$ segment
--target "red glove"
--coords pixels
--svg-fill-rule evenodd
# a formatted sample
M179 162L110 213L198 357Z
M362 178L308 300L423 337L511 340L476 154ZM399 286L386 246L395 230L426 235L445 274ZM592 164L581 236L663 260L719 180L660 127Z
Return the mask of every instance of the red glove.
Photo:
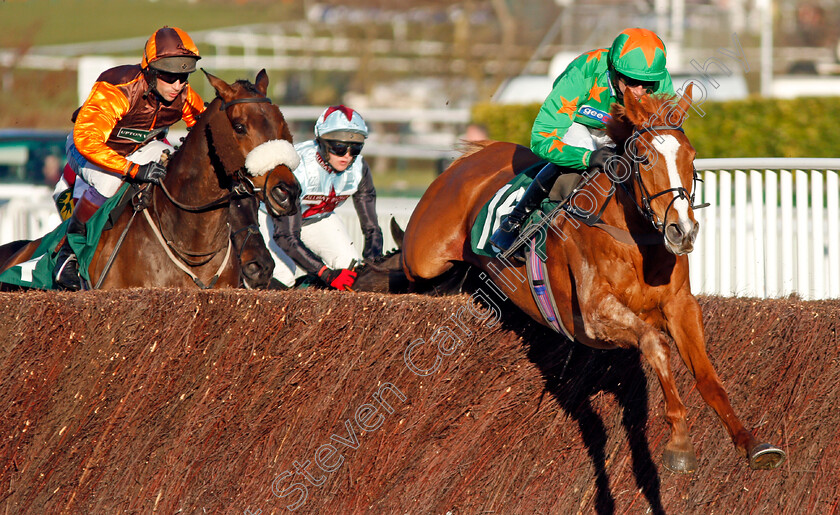
M325 283L331 287L340 290L349 290L354 283L358 273L348 269L330 269L325 266L318 272L318 277Z

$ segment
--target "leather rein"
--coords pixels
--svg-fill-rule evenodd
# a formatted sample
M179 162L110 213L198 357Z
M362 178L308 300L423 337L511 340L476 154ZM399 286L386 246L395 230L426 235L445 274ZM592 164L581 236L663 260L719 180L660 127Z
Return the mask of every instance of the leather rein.
M205 289L213 287L227 264L231 253L233 234L228 223L226 241L209 252L198 252L182 248L171 239L162 234L159 216L156 204L153 199L153 209L156 221L153 221L147 210L143 210L147 221L172 262L191 277L200 288ZM166 187L162 181L158 185L169 202L181 210L194 213L208 211L224 207L229 207L232 199L257 195L262 189L256 188L243 167L235 171L235 177L231 190L219 198L202 205L191 205L185 204L175 199ZM204 265L214 258L227 245L227 251L222 264L207 286L183 264L193 267ZM250 97L221 103L220 111L224 111L230 106L241 103L272 103L268 97ZM252 230L250 225L247 229L251 235Z

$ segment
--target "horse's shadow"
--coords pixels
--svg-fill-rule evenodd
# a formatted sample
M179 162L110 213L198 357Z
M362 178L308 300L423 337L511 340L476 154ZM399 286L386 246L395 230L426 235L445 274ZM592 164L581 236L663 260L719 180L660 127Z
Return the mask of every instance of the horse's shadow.
M649 411L648 386L640 354L637 350L596 350L571 341L540 326L511 305L503 318L504 328L511 330L528 342L528 357L540 370L545 381L546 392L553 396L563 410L577 422L583 442L593 465L596 490L595 508L598 514L610 514L616 512L615 501L609 487L609 479L606 467L606 450L608 434L604 421L593 406L592 399L599 394L608 393L613 395L621 410L622 421L631 452L633 473L636 484L647 500L653 513L665 514L660 495L660 479L649 448L646 431Z

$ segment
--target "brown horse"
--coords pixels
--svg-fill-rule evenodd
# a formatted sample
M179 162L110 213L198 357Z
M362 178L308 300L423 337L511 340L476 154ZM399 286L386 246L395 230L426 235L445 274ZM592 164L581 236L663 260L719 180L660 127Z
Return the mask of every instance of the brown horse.
M695 151L680 128L691 102L690 86L682 100L644 97L639 101L629 96L626 108L615 105L607 131L623 154L610 173L596 173L584 188L579 204L600 213L604 229L581 224L570 216L556 216L545 233L548 278L563 326L576 341L597 348L638 348L656 373L664 393L666 418L672 433L663 455L665 467L684 474L696 470L696 459L686 423L686 409L679 396L669 365L669 341L673 341L706 403L717 413L736 447L754 469L774 469L786 458L783 451L766 443L759 443L739 420L706 353L701 309L690 291L687 255L692 249L698 226L691 207ZM533 319L548 326L524 281L525 267L472 253L469 233L480 210L516 173L539 161L527 148L495 141L453 163L426 191L409 221L403 243L403 266L410 281L439 277L461 261L493 274L503 293Z
M263 289L268 288L275 265L270 253L260 232L258 214L259 202L253 194L235 195L230 201L230 228L234 255L240 265L241 286L247 289ZM5 269L4 263L26 245L30 244L34 240L18 240L0 246L0 270ZM31 252L35 251L41 240L37 239L33 245L29 247L30 252L17 256L25 260L31 259Z
M110 230L103 232L89 268L91 284L106 288L165 286L184 287L235 287L239 285L239 261L232 256L230 220L230 200L243 192L256 194L269 210L277 215L292 214L300 188L291 171L297 164L299 158L291 145L291 133L279 109L266 96L268 77L264 69L258 73L255 84L242 80L231 84L204 72L217 94L167 165L167 174L161 186L152 189L148 208L137 216L146 219L133 221L131 209L126 209ZM31 257L36 241L22 249L5 264L6 269ZM106 269L119 239L125 237L105 277L101 277Z
M237 195L230 201L230 227L234 256L240 265L240 286L249 289L266 289L269 285L275 265L270 253L259 230L258 210L259 202L254 195ZM33 240L18 240L0 246L0 270L5 269L4 263L25 246L33 242ZM37 239L26 254L21 254L16 257L25 260L31 259L31 253L35 251L41 240Z

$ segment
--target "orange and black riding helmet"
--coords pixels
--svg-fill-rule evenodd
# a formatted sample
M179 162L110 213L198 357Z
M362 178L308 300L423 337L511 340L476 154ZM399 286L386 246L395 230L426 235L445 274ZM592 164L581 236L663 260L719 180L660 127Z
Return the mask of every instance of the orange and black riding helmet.
M190 36L184 31L176 27L165 26L156 31L145 44L144 55L140 66L144 69L151 68L155 70L172 73L193 73L196 68L196 62L200 57L198 49Z

